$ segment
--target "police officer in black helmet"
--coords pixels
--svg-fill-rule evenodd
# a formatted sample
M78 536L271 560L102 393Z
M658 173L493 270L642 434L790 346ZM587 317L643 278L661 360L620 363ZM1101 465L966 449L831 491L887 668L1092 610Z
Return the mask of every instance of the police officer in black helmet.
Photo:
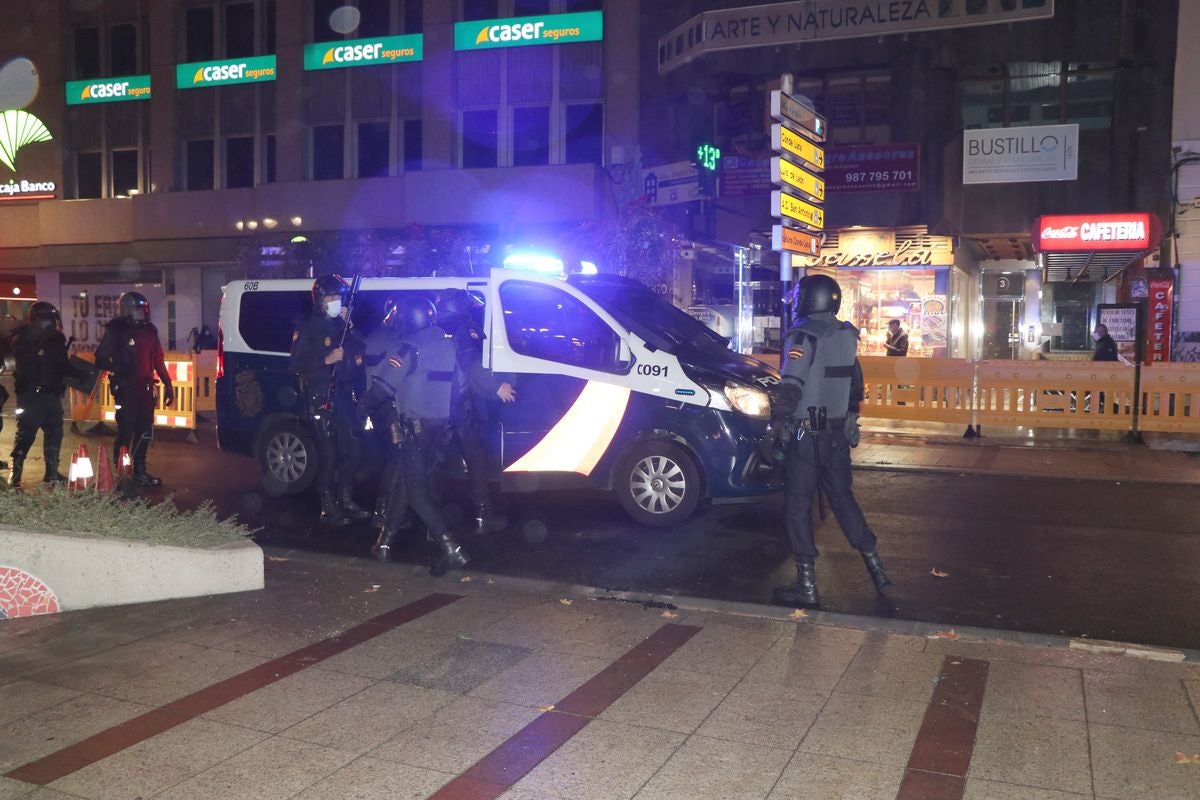
M354 435L354 408L364 380L364 362L361 339L349 326L349 286L339 275L319 276L312 285L313 309L294 332L290 363L300 380L305 412L314 429L318 460L315 484L321 503L321 522L334 526L346 526L352 519L365 520L371 513L357 505L352 498L353 481L357 464L357 451Z
M76 372L69 362L67 341L60 329L60 316L55 306L45 301L37 301L30 306L26 324L13 330L7 344L15 362L14 379L17 402L15 414L17 427L12 454L11 487L21 486L24 462L40 429L43 433L44 483L62 482L67 479L58 472L63 429L62 399L66 388L66 378Z
M118 315L109 322L96 351L96 366L110 373L109 382L117 407L116 418L118 429L113 455L114 463L119 464L121 447L127 448L132 461L135 482L145 486L158 486L162 481L146 471L146 458L153 435L156 377L162 381L165 406L174 402L174 391L165 365L163 351L156 327L150 321L150 305L145 295L133 291L122 294L118 302Z
M784 340L785 359L782 380L773 394L773 415L791 431L786 449L785 524L797 567L797 581L774 589L773 603L788 606L817 606L819 601L815 572L816 549L812 516L813 499L818 490L823 491L849 543L860 552L878 592L891 585L876 551L876 539L852 493L850 448L858 444L858 409L863 396L862 372L856 356L859 330L834 316L840 308L841 291L836 281L825 275L808 275L798 283L795 304L796 321Z
M391 328L397 335L371 374L371 383L363 399L360 414L377 414L380 407L388 403L394 406L395 429L391 432L389 458L396 461L393 473L402 476L408 503L427 527L440 552L431 567L431 573L436 576L466 564L469 558L455 539L430 489L430 475L436 466L450 416L456 378L456 354L453 340L434 324L436 313L433 303L424 297L412 295L392 301L395 318ZM394 523L383 527L375 551L380 560L387 560L397 531ZM394 511L399 504L394 499L391 505Z
M496 398L503 402L515 402L516 396L510 376L494 374L482 364L484 338L481 322L482 305L462 289L453 289L441 296L437 302L439 326L452 337L457 355L460 384L456 390L450 421L450 432L459 445L466 465L470 488L470 497L475 513L473 532L479 536L504 526L494 510L489 491L489 469L484 427L491 416L491 407Z

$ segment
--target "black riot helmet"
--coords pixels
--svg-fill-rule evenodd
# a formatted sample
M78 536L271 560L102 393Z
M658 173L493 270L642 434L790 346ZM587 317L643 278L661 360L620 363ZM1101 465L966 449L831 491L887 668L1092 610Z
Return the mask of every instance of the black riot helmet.
M433 302L424 296L412 294L394 296L389 297L385 305L385 313L384 324L397 328L404 334L411 334L432 326L436 320L437 312Z
M58 309L52 304L46 301L36 301L29 307L27 321L30 327L41 330L56 328L61 320Z
M150 318L150 307L148 299L140 293L131 291L121 295L118 304L118 316L139 323L147 323Z
M840 286L834 279L828 276L819 274L805 276L798 284L795 310L796 316L805 317L818 313L827 313L836 314L840 308L841 296Z
M437 317L439 321L454 319L467 319L472 308L476 303L466 291L461 289L451 289L442 295L437 302Z
M317 277L313 284L312 293L314 307L324 312L326 308L325 298L336 296L343 306L350 292L350 287L342 277L336 274L328 274Z

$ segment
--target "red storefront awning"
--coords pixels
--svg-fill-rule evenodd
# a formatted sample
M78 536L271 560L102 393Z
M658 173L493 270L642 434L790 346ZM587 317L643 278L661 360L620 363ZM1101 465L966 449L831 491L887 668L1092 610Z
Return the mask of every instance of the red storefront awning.
M1104 281L1120 272L1131 263L1156 249L1163 234L1158 217L1152 213L1115 213L1091 215L1056 215L1039 217L1035 223L1032 234L1033 249L1038 254L1046 281Z

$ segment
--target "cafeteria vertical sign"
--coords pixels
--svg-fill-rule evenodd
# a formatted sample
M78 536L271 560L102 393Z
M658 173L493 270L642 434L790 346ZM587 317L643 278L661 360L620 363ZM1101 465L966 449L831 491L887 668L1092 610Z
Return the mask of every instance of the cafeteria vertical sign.
M455 50L460 51L490 49L523 46L599 41L603 39L603 12L599 11L585 12L502 19L469 21L456 23L454 29Z
M177 65L177 89L192 89L228 85L274 81L276 77L276 57L272 55L208 62L194 62Z

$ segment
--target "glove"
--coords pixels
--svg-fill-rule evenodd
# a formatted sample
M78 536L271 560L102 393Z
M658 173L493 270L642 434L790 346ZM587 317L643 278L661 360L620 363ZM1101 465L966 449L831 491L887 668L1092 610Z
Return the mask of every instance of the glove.
M163 387L164 405L169 407L173 404L175 397L175 393L173 387L170 383L164 383Z
M844 429L847 441L852 448L857 447L860 441L859 413L855 412L848 412L846 416Z

